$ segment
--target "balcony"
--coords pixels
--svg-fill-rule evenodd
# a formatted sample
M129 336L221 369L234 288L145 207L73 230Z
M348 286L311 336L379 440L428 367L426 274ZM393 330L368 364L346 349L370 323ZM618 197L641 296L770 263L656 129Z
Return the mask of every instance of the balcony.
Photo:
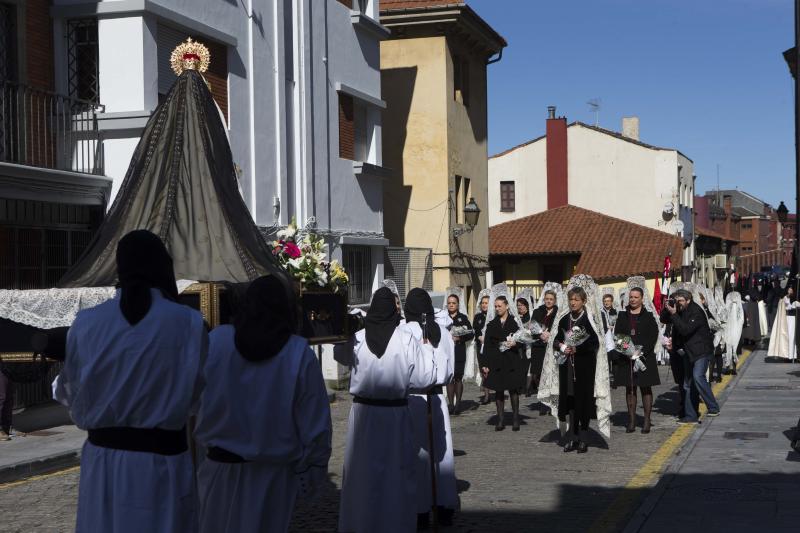
M86 175L102 176L104 171L103 144L96 117L104 110L102 105L32 88L18 83L3 81L0 85L0 164L4 163Z

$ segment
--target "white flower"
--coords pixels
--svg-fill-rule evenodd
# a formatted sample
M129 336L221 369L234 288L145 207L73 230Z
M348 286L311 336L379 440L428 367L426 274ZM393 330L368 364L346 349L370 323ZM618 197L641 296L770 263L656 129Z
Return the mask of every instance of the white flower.
M297 229L294 225L289 225L284 229L277 232L278 239L287 240L291 239L297 234Z
M302 269L303 258L302 257L291 259L288 261L288 265L293 268L298 270Z
M580 327L576 326L575 325L572 329L573 334L574 333L578 333L581 329Z

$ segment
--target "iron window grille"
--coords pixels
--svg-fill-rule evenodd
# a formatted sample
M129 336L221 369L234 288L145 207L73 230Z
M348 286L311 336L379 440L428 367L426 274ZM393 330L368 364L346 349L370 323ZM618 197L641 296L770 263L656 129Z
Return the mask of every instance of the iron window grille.
M73 19L67 21L66 29L69 96L94 103L99 103L100 99L99 88L99 60L98 27L97 19Z
M362 246L344 246L342 250L343 260L343 265L349 277L349 284L348 295L350 304L356 305L369 303L371 297L373 272L371 255L372 251L370 247Z
M433 290L433 269L432 250L424 248L413 248L387 247L384 253L384 261L385 277L395 282L400 296L403 303L409 290L418 287L429 291Z

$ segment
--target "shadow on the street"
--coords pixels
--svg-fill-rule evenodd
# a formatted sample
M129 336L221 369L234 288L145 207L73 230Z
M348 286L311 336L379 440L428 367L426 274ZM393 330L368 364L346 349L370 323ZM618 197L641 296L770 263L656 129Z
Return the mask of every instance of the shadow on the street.
M73 424L68 412L67 408L53 401L42 404L27 408L21 412L14 415L13 420L13 424L15 429L20 432L27 433L53 428L58 426L69 425Z

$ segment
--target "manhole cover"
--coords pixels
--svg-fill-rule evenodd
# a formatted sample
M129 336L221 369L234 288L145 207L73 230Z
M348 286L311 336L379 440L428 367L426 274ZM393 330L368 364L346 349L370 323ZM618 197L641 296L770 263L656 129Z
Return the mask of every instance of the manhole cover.
M56 435L62 433L58 431L40 430L37 431L29 432L25 435L32 436L37 436L44 437Z
M739 440L747 440L764 439L769 437L769 433L763 432L724 432L724 439Z
M783 385L753 385L751 386L746 386L745 389L750 390L793 390L795 387Z

